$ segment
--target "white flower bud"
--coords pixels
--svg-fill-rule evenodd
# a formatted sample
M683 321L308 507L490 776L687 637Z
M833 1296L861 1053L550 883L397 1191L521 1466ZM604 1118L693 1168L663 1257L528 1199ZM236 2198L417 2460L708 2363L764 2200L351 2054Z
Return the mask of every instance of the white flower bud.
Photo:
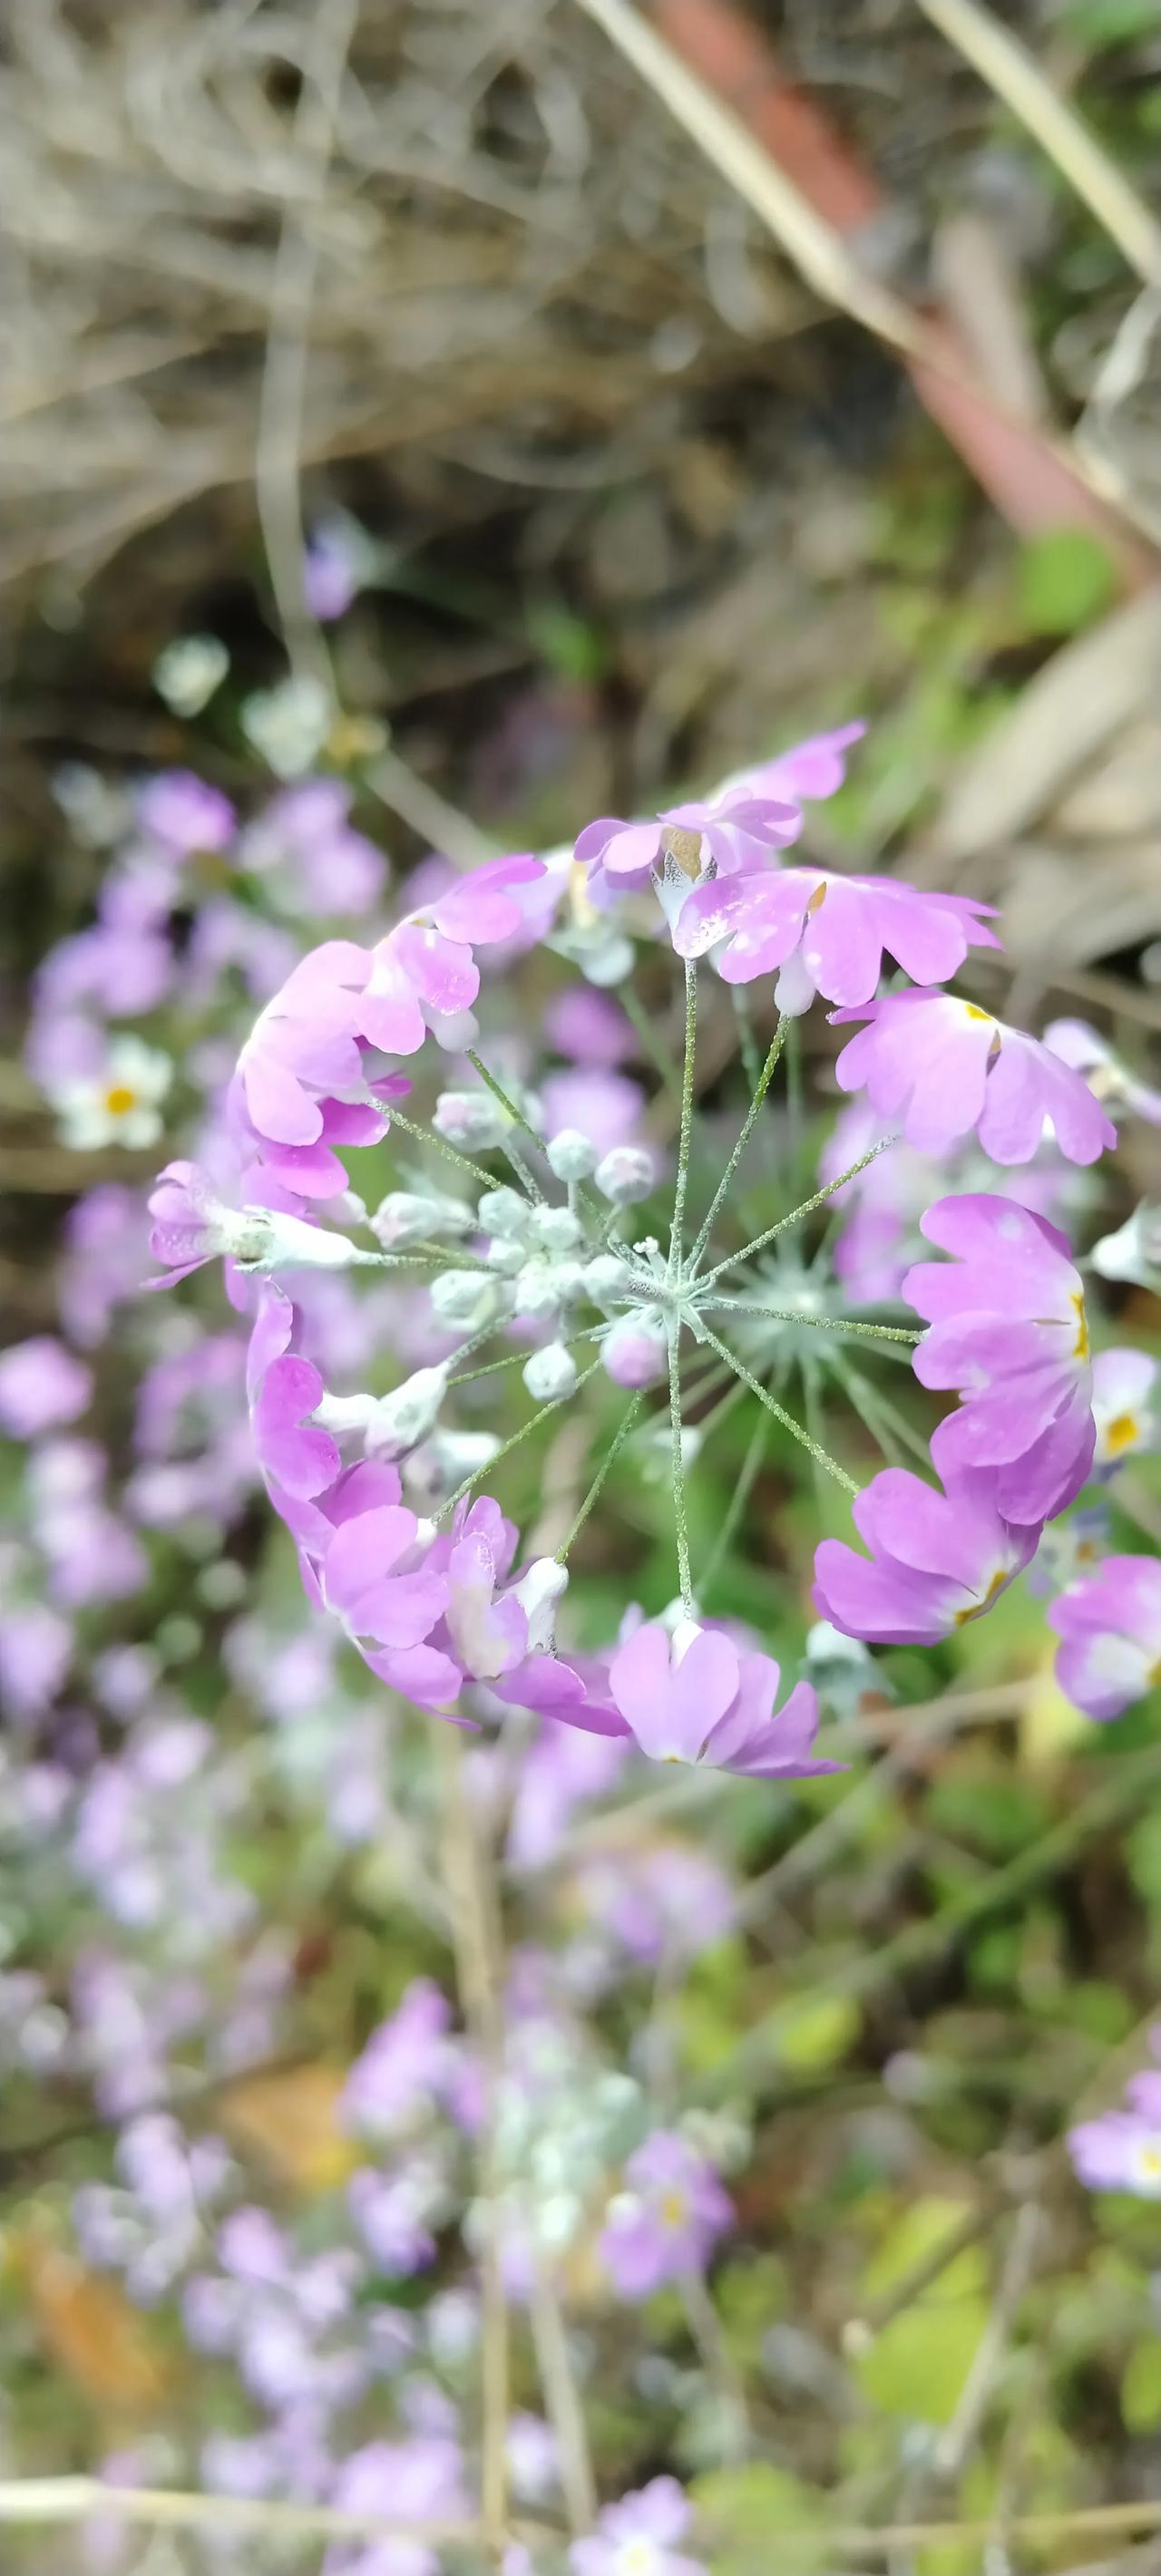
M506 1277L515 1277L524 1267L527 1257L527 1246L511 1238L502 1236L490 1239L484 1249L483 1258L490 1269Z
M476 1270L451 1270L436 1277L429 1291L432 1310L440 1322L452 1329L474 1332L491 1322L503 1311L511 1308L511 1292L503 1282Z
M527 1201L512 1187L502 1186L481 1193L478 1204L478 1225L492 1236L522 1239L526 1237L532 1212Z
M551 1558L539 1558L526 1568L512 1589L528 1620L528 1652L540 1652L549 1650L553 1643L556 1606L568 1587L567 1569Z
M1161 1207L1141 1202L1119 1231L1098 1240L1090 1255L1091 1266L1104 1278L1136 1284L1158 1293L1161 1288Z
M630 1274L624 1261L612 1253L598 1255L585 1266L583 1277L585 1291L593 1302L602 1306L612 1305L627 1293Z
M331 1270L366 1264L377 1259L340 1234L280 1211L248 1209L237 1222L238 1232L227 1247L244 1266L270 1270L282 1267L314 1267Z
M576 1128L564 1128L550 1140L546 1148L546 1158L555 1177L565 1183L578 1182L588 1177L595 1169L597 1153L589 1138Z
M433 1429L446 1391L449 1372L445 1365L437 1365L416 1371L376 1405L374 1417L365 1434L365 1446L369 1454L390 1460L401 1456L414 1447Z
M595 1187L614 1205L624 1206L647 1197L655 1185L655 1168L652 1156L642 1147L623 1145L613 1149L603 1157L594 1174Z
M463 1203L440 1193L393 1191L382 1200L370 1221L372 1231L385 1251L396 1249L418 1240L461 1236L473 1231L474 1220L471 1208Z
M454 1145L475 1150L486 1150L500 1145L510 1123L499 1104L489 1092L481 1091L450 1091L439 1094L432 1121L435 1130Z
M561 1260L573 1253L581 1241L582 1227L576 1215L569 1208L544 1205L533 1209L530 1220L530 1231L536 1244L551 1258Z
M584 1293L584 1268L577 1262L534 1260L525 1264L515 1282L515 1312L533 1322L551 1322L563 1308Z
M578 1370L573 1355L562 1342L555 1341L537 1350L531 1355L522 1372L523 1383L528 1393L539 1403L570 1396L577 1385Z

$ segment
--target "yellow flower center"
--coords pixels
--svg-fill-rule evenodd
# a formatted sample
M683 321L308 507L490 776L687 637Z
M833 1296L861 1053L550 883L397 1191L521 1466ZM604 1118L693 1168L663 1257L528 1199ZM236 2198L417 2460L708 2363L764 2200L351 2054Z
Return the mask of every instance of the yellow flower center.
M826 899L828 888L825 878L811 894L806 907L806 912L808 917L815 915L820 909Z
M1070 1302L1076 1315L1078 1330L1072 1355L1082 1360L1088 1359L1090 1348L1088 1325L1083 1295L1078 1292L1072 1296Z
M1109 1455L1114 1455L1134 1445L1141 1437L1140 1426L1136 1417L1129 1413L1121 1413L1107 1425L1104 1436L1104 1445Z
M685 2225L689 2214L688 2194L674 2187L663 2194L659 2204L659 2215L664 2226L675 2230Z
M113 1116L125 1116L137 1105L137 1097L132 1088L124 1084L112 1084L106 1090L104 1096L104 1105L108 1113Z
M1148 2147L1140 2150L1139 2161L1140 2171L1151 2179L1161 2176L1161 2147Z
M1005 1569L999 1568L991 1575L985 1595L972 1606L961 1609L954 1614L954 1626L959 1627L983 1616L1006 1585L1008 1577Z
M966 1002L963 1006L966 1016L973 1021L989 1025L993 1024L991 1014L979 1007Z

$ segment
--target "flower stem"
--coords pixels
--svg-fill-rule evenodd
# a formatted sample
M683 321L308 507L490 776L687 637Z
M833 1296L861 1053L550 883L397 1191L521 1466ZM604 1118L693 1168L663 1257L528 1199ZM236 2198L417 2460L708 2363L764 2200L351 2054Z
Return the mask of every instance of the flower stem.
M728 1191L752 1133L782 1051L789 1023L785 1016L780 1014L769 1050L754 1088L750 1106L708 1211L692 1248L691 1265L696 1268L711 1233L715 1219Z
M593 1509L611 1468L633 1427L643 1400L643 1391L638 1391L630 1402L590 1488L562 1542L555 1552L555 1561L563 1566L579 1533Z
M628 1019L666 1090L675 1101L680 1102L682 1094L682 1076L674 1058L657 1034L654 1025L633 984L629 981L619 989L618 997Z
M513 1122L530 1140L537 1150L543 1151L543 1142L522 1111L510 1097L498 1080L486 1067L477 1052L469 1047L464 1053L488 1089L506 1111ZM544 1194L516 1148L506 1139L502 1148L526 1191L537 1204L544 1204Z
M857 1484L778 1402L743 1362L720 1341L704 1321L702 1327L706 1339L758 1399L766 1409L850 1495L856 1496L860 1490Z
M685 960L685 1032L678 1164L675 1184L669 1260L670 1272L674 1271L681 1257L682 1249L684 1214L692 1135L696 1036L696 1010L697 976L696 961Z
M930 1471L931 1460L928 1446L889 1399L844 1355L831 1354L832 1369L863 1416L889 1463L898 1463L897 1452L900 1447L911 1454L918 1464Z
M702 1574L700 1592L703 1607L719 1568L725 1560L741 1521L755 1481L761 1467L769 1437L769 1419L763 1411L758 1418L724 1515ZM746 1392L743 1382L738 1382L730 1392L738 1397Z
M743 1297L718 1296L705 1300L705 1308L715 1311L728 1310L841 1336L847 1335L863 1339L917 1345L924 1337L920 1330L867 1323L847 1315L812 1314L798 1309L779 1309L759 1304Z
M571 1396L563 1395L549 1401L541 1407L514 1433L439 1506L434 1518L437 1526L471 1490L484 1474L489 1474L498 1463L525 1440L540 1424L571 1400ZM595 1360L578 1380L573 1395L579 1392L595 1373L601 1362Z
M823 1204L898 1139L893 1133L881 1139L850 1167L740 1250L717 1264L714 1269L706 1274L701 1284L706 1287L726 1272L740 1266L790 1226Z
M413 1121L393 1105L390 1113L391 1127L397 1126L421 1145L432 1147L447 1160L465 1172L482 1188L490 1191L496 1187L496 1177L482 1165L468 1157L433 1129L427 1129Z
M695 1615L691 1575L684 1465L682 1451L682 1415L678 1349L679 1329L670 1332L668 1353L674 1520L680 1595L686 1618Z

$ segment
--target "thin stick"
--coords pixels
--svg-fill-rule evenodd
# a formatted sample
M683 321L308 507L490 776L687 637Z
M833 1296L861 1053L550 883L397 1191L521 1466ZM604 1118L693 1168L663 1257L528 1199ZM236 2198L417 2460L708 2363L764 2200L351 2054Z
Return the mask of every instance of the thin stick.
M831 1364L835 1374L865 1418L878 1444L891 1463L897 1463L891 1456L891 1446L897 1444L930 1473L931 1461L929 1448L898 1408L840 1352L831 1353Z
M499 1910L494 1888L485 1881L486 1864L464 1778L462 1745L454 1729L440 1732L440 1749L447 1792L444 1804L444 1865L450 1899L458 1980L463 2007L484 2067L486 2098L478 2167L486 2228L482 2252L482 2514L486 2549L497 2571L503 2562L507 2538L507 2440L510 2372L508 2314L497 2222L500 2182L496 2153L498 2097L504 2069L504 2025Z
M692 1586L682 1438L682 1409L678 1350L679 1328L673 1328L669 1334L668 1357L674 1521L680 1595L685 1616L692 1619L694 1613L694 1599Z
M692 1136L696 1042L696 1014L697 976L696 961L686 959L685 964L685 1030L678 1159L673 1206L669 1260L670 1272L674 1271L682 1256L684 1213Z
M1133 188L1065 98L1051 84L1027 49L976 0L919 0L925 14L1037 140L1149 288L1161 285L1161 227Z
M481 1079L520 1130L527 1135L538 1150L543 1151L543 1142L524 1114L486 1067L475 1050L469 1047L465 1052ZM513 1143L505 1137L501 1147L527 1194L538 1204L544 1204L544 1194Z
M631 1432L643 1401L643 1391L637 1391L629 1404L589 1490L563 1540L555 1552L555 1561L563 1566L578 1535L596 1503L613 1463Z
M706 1338L721 1357L774 1417L779 1421L823 1468L853 1497L858 1495L860 1488L856 1483L776 1400L762 1383L735 1354L730 1351L703 1321L702 1328Z
M308 319L317 279L318 245L316 230L303 224L300 199L306 167L308 200L321 198L335 132L348 53L358 19L360 0L320 0L310 27L302 90L294 118L296 199L286 198L271 287L270 324L259 402L254 470L256 499L269 573L283 637L292 668L302 677L317 681L333 700L333 678L328 649L305 601L305 538L301 513L300 468L308 361Z
M474 868L496 856L496 844L485 837L473 823L389 748L379 753L363 773L364 783L390 811L398 815L424 840L462 871Z
M710 1236L715 1219L728 1191L751 1136L783 1048L789 1023L785 1015L780 1014L771 1044L757 1081L748 1111L710 1206L692 1248L691 1265L696 1268Z
M256 2499L218 2493L123 2487L95 2477L67 2476L0 2481L0 2524L71 2523L94 2516L109 2516L129 2523L184 2528L234 2529L262 2535L330 2539L377 2535L417 2539L434 2546L472 2543L482 2536L479 2519L408 2520L284 2500Z
M855 1163L735 1254L718 1263L702 1280L701 1285L705 1287L727 1272L740 1266L792 1224L796 1223L830 1198L898 1139L893 1132L881 1139Z
M598 2499L584 2412L572 2370L563 2308L547 2260L533 2247L530 2314L538 2368L550 2422L556 2436L561 2481L571 2534L576 2539L590 2531L596 2518Z

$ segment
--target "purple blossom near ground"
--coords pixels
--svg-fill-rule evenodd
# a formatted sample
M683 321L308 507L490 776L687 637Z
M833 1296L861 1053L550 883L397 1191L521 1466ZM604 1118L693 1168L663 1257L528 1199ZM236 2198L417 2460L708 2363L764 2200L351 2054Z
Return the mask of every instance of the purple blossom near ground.
M1161 1677L1156 1559L1106 1552L1156 1442L1156 1360L1122 1340L1084 1257L1090 1167L1156 1099L1093 1033L1068 1023L1039 1040L942 987L1003 937L990 905L809 857L807 804L838 789L858 725L837 728L641 822L598 821L568 849L456 870L437 852L393 895L356 785L306 774L256 808L179 769L137 782L89 924L62 942L37 979L27 1057L70 1156L155 1146L154 1183L98 1180L69 1213L59 1268L60 1328L24 1334L0 1361L0 1419L13 1479L0 1614L0 1835L15 1864L15 1959L0 1961L0 2056L7 2083L51 2085L62 2125L93 2129L55 2204L70 2254L178 2349L207 2411L159 2480L367 2518L318 2542L326 2576L436 2576L442 2549L421 2526L472 2523L503 2454L508 2563L590 2576L702 2576L714 2528L701 2483L747 2443L699 2297L738 2315L766 2216L734 2178L756 2171L755 2100L715 2071L766 2046L765 2019L731 2033L713 1981L765 1937L764 1877L843 1833L845 1782L928 1649L936 1699L961 1646L1041 1551L1062 1692L1102 1722L1146 1699ZM1137 2076L1124 2109L1072 2126L1069 2154L1086 2184L1155 2197L1160 2078ZM798 1023L819 997L866 1024L838 1050L839 1115L814 1181L796 1106ZM589 2510L562 2373L582 2414L602 2425L608 2372L620 2418L605 2495L671 2455L680 2466ZM753 2334L771 2388L786 2360L833 2394L838 2361L765 2311ZM839 1688L804 1636L814 1606L863 1652ZM67 1925L59 1973L26 1963L23 1945L48 1907ZM902 2154L885 2093L850 2161ZM722 1004L748 1066L698 1071ZM320 542L306 565L317 615L347 596ZM650 2301L666 2290L683 2322L650 2347ZM843 2013L843 1959L804 2002ZM767 2005L773 2031L792 2024L797 1970ZM109 2483L148 2478L144 2451L109 2465ZM497 2411L497 2331L516 2360ZM869 2014L858 2080L875 2086ZM245 2563L223 2524L221 2566Z

